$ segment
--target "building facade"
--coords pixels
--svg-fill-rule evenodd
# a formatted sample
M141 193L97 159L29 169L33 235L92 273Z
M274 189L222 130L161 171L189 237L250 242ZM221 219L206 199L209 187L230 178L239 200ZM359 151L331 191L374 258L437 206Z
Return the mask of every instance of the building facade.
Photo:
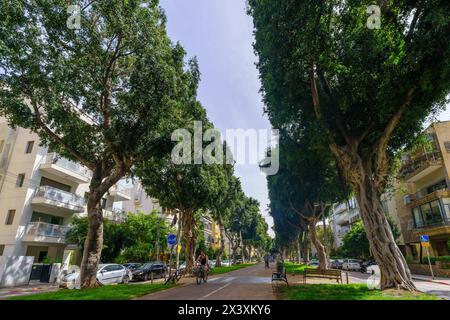
M449 249L447 243L450 238L450 147L450 121L434 123L424 131L430 144L418 149L414 153L404 157L396 187L395 197L396 203L396 215L400 225L406 255L418 260L421 256L420 235L429 235L430 243L430 253L435 256L449 255Z
M87 215L85 200L88 194L90 181L92 174L90 170L76 163L61 157L47 148L40 145L40 140L37 135L24 128L10 128L4 118L0 118L0 255L7 256L34 256L34 262L53 261L61 261L67 248L65 236L70 227L70 221L73 216ZM116 203L131 199L128 195L116 186L102 199L102 205L105 217L112 219L120 219L123 211L115 209Z
M356 199L353 197L346 201L342 202L333 206L332 213L329 218L329 222L333 231L335 249L341 247L343 243L343 239L350 230L352 226L360 217L359 208Z

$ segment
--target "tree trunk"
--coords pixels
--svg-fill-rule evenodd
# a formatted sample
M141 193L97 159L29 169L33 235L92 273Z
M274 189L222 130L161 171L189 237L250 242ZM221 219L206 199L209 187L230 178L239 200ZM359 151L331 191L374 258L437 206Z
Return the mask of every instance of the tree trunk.
M225 230L223 224L222 226L222 222L219 221L220 225L220 247L217 253L216 258L216 262L215 267L221 267L221 261L223 253L225 249Z
M84 244L83 255L80 274L81 288L94 288L99 286L97 279L97 273L98 265L100 262L103 243L103 213L100 206L100 202L96 203L89 201L87 206L88 216L88 233Z
M381 272L381 281L380 285L382 290L389 288L405 289L412 291L416 290L415 286L412 281L410 271L406 261L396 243L386 217L379 197L370 183L361 184L356 196L359 204L361 217L369 242L371 250Z
M317 219L315 216L308 218L309 230L310 238L317 251L319 262L318 269L321 270L327 270L328 268L328 261L327 259L324 245L321 243L317 236L317 228L316 230Z
M193 250L196 248L192 248L193 244L192 240L194 236L193 231L193 219L194 219L192 210L185 210L182 215L183 221L182 223L183 227L183 236L185 244L185 261L186 265L185 270L188 275L193 270L194 260Z
M309 258L308 238L308 230L305 230L303 233L303 241L302 245L303 249L303 261L305 264L309 263L310 259Z
M301 264L301 239L300 236L296 243L297 251L297 263Z
M122 178L128 169L124 165L121 167L116 167L105 177L105 171L100 167L94 170L90 185L90 191L87 204L88 220L88 233L84 244L83 255L80 271L80 280L82 288L93 288L98 286L97 275L98 264L100 263L103 243L103 211L101 207L101 200L108 190Z

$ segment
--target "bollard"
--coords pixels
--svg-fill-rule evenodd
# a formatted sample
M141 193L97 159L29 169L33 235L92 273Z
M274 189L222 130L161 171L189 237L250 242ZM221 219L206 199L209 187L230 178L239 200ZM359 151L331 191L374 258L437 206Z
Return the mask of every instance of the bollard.
M151 271L151 283L153 286L153 277L154 279L153 275L153 271Z
M349 284L349 281L348 272L346 272L346 283Z

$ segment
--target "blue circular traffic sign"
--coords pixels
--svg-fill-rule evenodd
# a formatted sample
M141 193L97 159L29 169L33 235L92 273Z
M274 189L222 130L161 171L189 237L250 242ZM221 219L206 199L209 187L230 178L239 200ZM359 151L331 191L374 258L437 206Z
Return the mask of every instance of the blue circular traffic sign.
M175 234L171 234L170 235L169 234L167 238L167 242L169 245L173 245L177 244L177 238Z

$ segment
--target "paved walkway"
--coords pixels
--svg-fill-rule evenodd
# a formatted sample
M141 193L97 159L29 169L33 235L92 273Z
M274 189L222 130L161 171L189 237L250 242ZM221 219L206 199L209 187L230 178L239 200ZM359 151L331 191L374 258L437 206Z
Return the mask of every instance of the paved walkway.
M177 287L138 298L140 300L275 300L276 298L272 291L271 280L272 269L265 269L263 264L256 264L258 265L248 267L217 276L211 276L206 283L199 285L195 284L195 278L186 278L184 282L181 286Z
M447 283L442 284L438 282L439 280L434 281L430 281L432 277L413 275L413 281L417 289L422 292L435 295L444 299L450 300L450 287ZM349 278L351 283L367 283L367 279L371 276L367 274L363 274L359 272L349 272ZM448 282L449 279L444 279L444 281Z
M11 297L23 295L27 295L39 293L58 291L58 287L57 285L53 285L46 283L34 283L36 284L31 283L31 284L23 286L4 288L0 288L0 300L2 299L6 299Z

